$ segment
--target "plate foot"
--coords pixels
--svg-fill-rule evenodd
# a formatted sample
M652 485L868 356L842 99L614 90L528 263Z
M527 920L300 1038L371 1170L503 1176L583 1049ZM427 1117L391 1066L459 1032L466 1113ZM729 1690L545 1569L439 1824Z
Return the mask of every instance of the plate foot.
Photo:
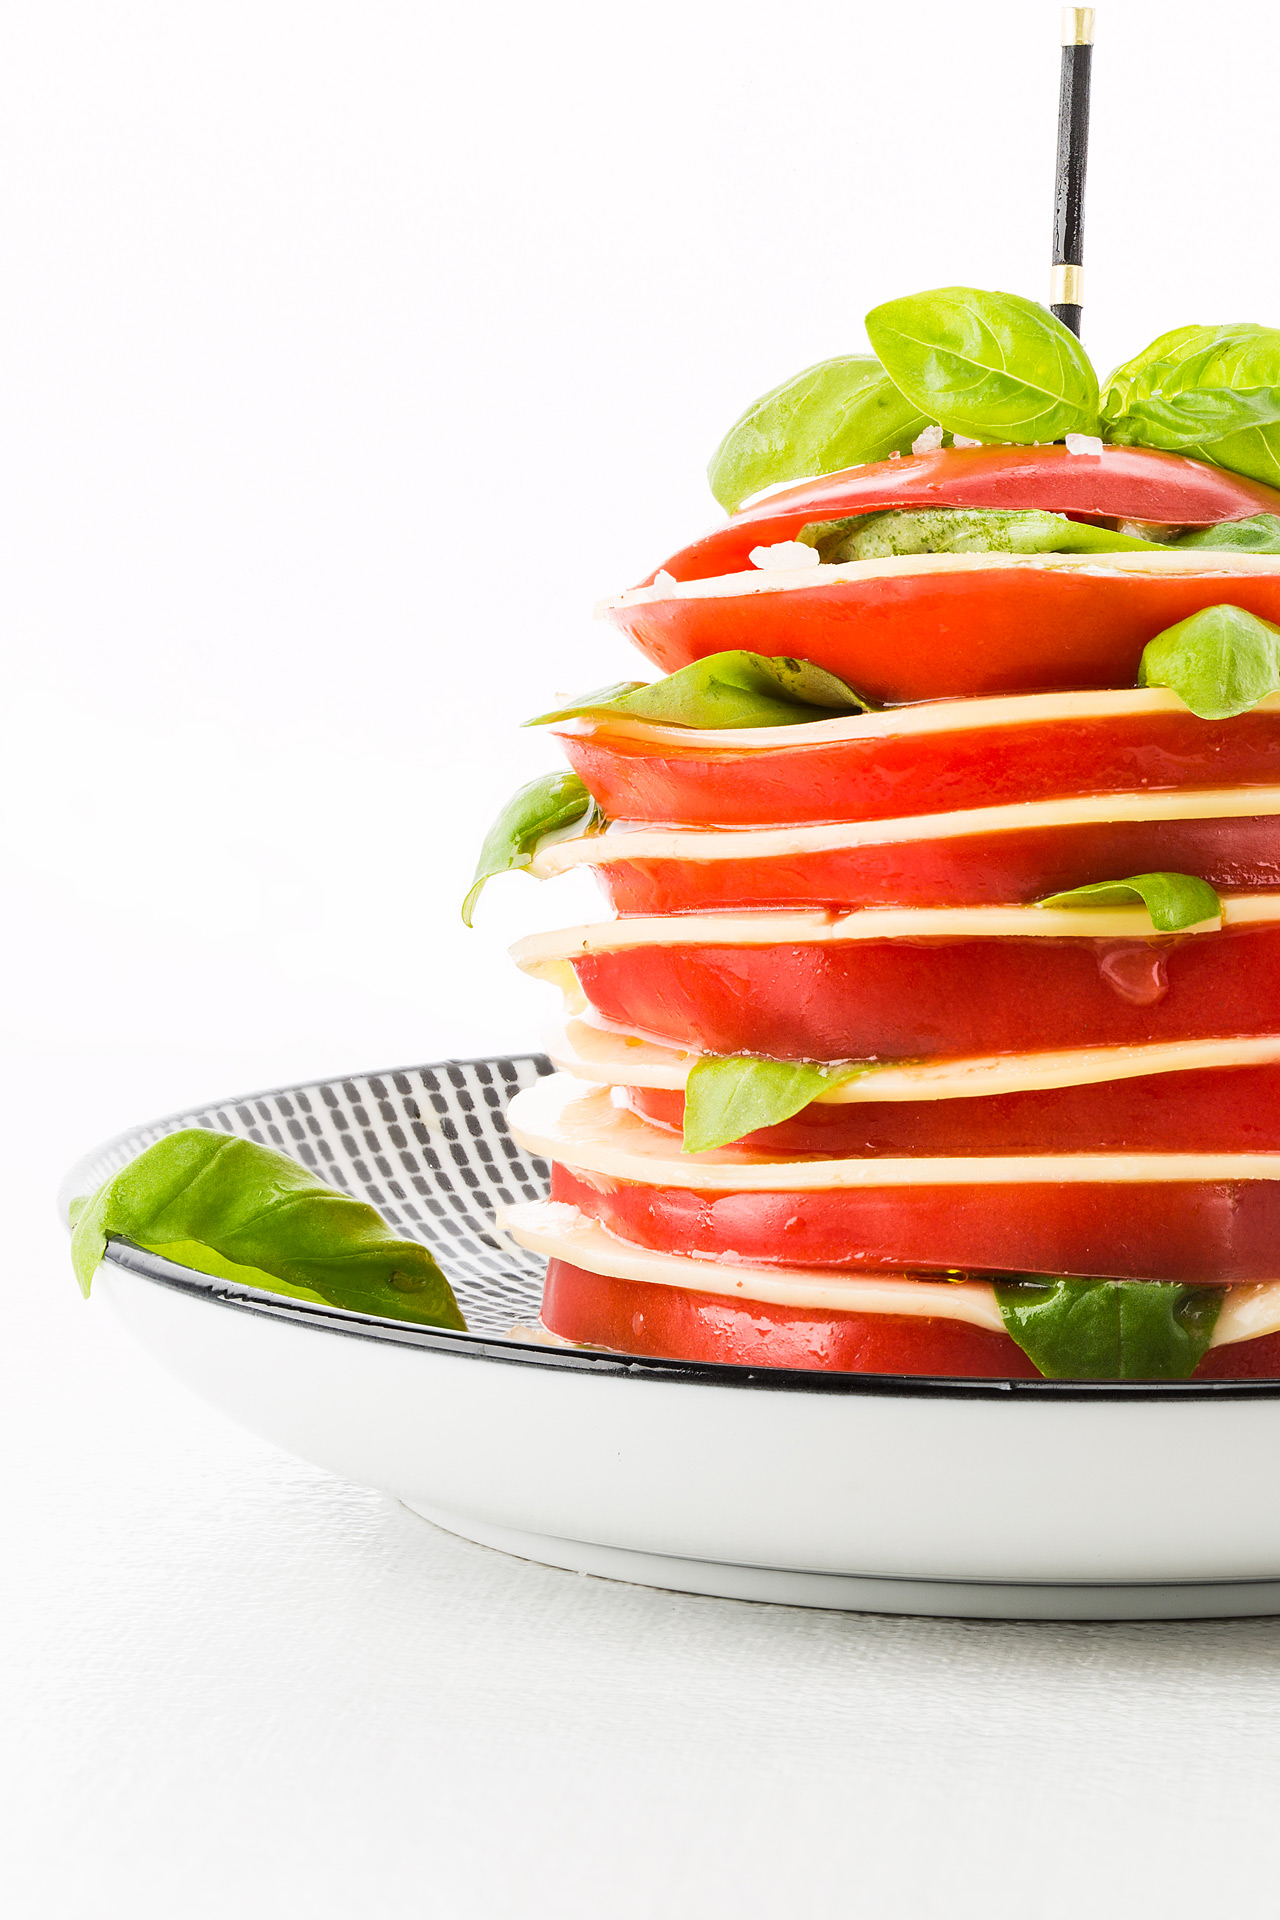
M1168 1583L1008 1583L883 1577L748 1566L690 1559L525 1532L406 1502L412 1512L451 1533L514 1556L584 1574L680 1592L785 1605L903 1615L1014 1620L1117 1620L1223 1618L1280 1614L1280 1580Z

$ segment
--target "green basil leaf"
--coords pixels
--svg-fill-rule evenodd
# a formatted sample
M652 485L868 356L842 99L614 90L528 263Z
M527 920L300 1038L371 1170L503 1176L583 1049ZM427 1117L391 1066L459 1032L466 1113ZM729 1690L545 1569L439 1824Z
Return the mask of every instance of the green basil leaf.
M838 564L916 554L1005 552L1019 554L1074 552L1159 551L1159 543L1073 520L1055 512L966 509L897 510L808 525L795 537L801 542L815 547L823 563Z
M995 1283L994 1292L1008 1333L1046 1378L1090 1380L1177 1380L1189 1378L1209 1348L1224 1290L1175 1283L1029 1276Z
M873 347L889 375L913 404L948 430L979 439L1023 444L1058 441L1070 432L1097 433L1099 387L1092 367L1077 337L1044 307L1019 296L965 287L945 287L885 303L868 314L865 325Z
M905 452L929 421L910 404L872 356L839 356L808 368L761 397L733 424L713 456L707 472L712 492L729 513L736 512L744 500L764 488L887 458L892 452Z
M699 1152L729 1144L756 1130L781 1123L803 1109L828 1089L874 1069L874 1063L854 1063L836 1066L738 1056L703 1055L692 1065L686 1085L683 1136L684 1152Z
M86 1296L110 1235L174 1257L181 1251L186 1263L218 1277L258 1276L256 1284L320 1299L344 1309L453 1328L466 1326L448 1282L425 1245L396 1237L376 1209L336 1189L284 1155L244 1139L194 1128L165 1136L108 1179L75 1213L71 1258L82 1291Z
M1138 874L1123 880L1086 885L1052 895L1038 903L1042 908L1094 909L1129 906L1137 900L1147 907L1153 927L1162 932L1176 932L1212 919L1221 920L1223 906L1217 893L1207 882L1195 876L1168 872Z
M1219 721L1249 711L1265 698L1280 691L1280 628L1230 604L1204 609L1153 638L1144 649L1139 666L1138 686L1169 687L1197 717Z
M1226 521L1182 535L1172 544L1179 549L1238 551L1280 555L1280 516L1262 513L1235 521Z
M1106 437L1120 444L1139 444L1191 454L1270 484L1280 483L1280 331L1246 322L1218 327L1187 326L1165 334L1108 378L1103 403Z
M463 922L470 927L475 904L487 880L501 873L530 866L540 842L548 835L581 821L586 828L598 817L593 800L581 780L569 772L545 774L521 787L510 799L490 829L483 844L471 887L462 906Z
M619 714L664 725L708 729L726 729L800 724L868 710L868 703L842 680L806 661L782 657L772 658L744 651L728 651L710 655L652 684L625 683L593 693L525 723L532 727L572 718Z

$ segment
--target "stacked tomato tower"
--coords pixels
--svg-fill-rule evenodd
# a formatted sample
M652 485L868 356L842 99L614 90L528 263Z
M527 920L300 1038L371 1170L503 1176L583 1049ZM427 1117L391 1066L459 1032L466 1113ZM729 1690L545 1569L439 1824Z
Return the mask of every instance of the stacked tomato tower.
M874 710L842 719L748 731L698 731L606 716L558 726L567 758L613 826L542 850L534 871L592 866L617 917L520 944L519 964L566 987L570 1013L552 1051L561 1072L518 1097L511 1122L522 1144L554 1162L551 1200L512 1210L508 1229L549 1258L543 1321L564 1339L646 1356L913 1374L1028 1377L1037 1370L1003 1327L992 1275L1091 1276L1224 1287L1230 1301L1200 1375L1280 1375L1280 697L1224 721L1200 719L1171 690L1136 684L1146 643L1199 610L1225 604L1280 622L1280 558L1251 553L954 554L794 568L753 566L750 557L820 523L901 508L1043 509L1097 525L1195 528L1280 510L1280 493L1182 456L1114 446L1079 454L1057 447L944 450L849 470L772 495L676 555L607 614L665 674L728 648L810 661L864 693ZM869 1065L787 1120L708 1153L682 1152L683 1082L703 1055ZM1061 890L1156 871L1199 876L1221 894L1222 918L1161 935L1141 904L1081 912L1038 904Z

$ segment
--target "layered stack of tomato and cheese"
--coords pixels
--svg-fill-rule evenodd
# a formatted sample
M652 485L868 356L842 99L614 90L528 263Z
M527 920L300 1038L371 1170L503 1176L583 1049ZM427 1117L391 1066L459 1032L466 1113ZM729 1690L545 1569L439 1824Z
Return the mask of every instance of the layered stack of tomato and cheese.
M607 614L666 675L733 650L838 678L867 710L764 727L671 726L605 707L555 724L594 808L590 828L545 839L531 861L536 875L592 867L616 917L521 943L519 965L566 988L567 1017L551 1048L559 1072L516 1098L510 1121L520 1143L554 1163L550 1200L512 1209L504 1224L519 1242L549 1256L544 1325L567 1340L637 1354L771 1366L1000 1378L1108 1370L1074 1360L1060 1330L1109 1314L1118 1375L1280 1376L1280 695L1206 718L1143 665L1150 643L1210 608L1280 623L1280 555L1185 536L1280 513L1280 493L1196 459L1093 444L939 450L850 469L770 496L679 553ZM1116 537L1114 550L897 552L847 560L834 540L882 515L1049 514ZM711 1086L722 1144L690 1153L683 1137L686 1082L725 1061L742 1071ZM1176 1358L1148 1360L1136 1282L1161 1287ZM785 1119L753 1126L752 1068L800 1091ZM1153 900L1172 885L1185 909L1162 924Z

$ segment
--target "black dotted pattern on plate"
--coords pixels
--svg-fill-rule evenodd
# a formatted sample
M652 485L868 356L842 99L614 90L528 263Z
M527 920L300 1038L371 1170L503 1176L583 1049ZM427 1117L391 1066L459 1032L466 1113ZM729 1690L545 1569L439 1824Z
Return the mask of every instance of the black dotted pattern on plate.
M242 1136L289 1155L332 1184L372 1203L399 1234L429 1244L453 1285L471 1333L508 1335L515 1325L537 1322L546 1262L516 1245L494 1225L495 1208L546 1196L551 1173L545 1161L523 1155L508 1131L504 1109L515 1092L552 1071L550 1060L540 1055L446 1062L305 1085L175 1115L123 1136L78 1172L81 1191L88 1192L161 1136L195 1126Z

